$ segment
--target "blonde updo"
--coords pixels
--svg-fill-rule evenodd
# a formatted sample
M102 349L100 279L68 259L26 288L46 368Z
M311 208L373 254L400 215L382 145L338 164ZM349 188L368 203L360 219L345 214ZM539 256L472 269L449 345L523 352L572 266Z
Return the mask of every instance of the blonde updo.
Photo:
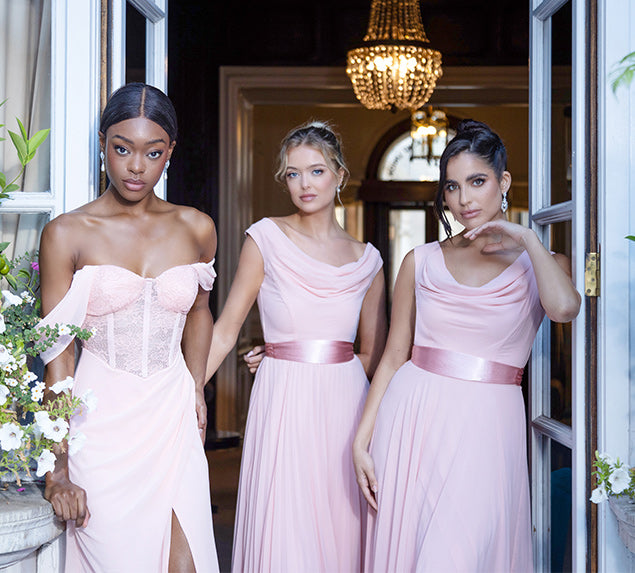
M291 130L282 141L278 161L278 168L275 174L275 179L285 185L289 150L302 145L306 145L314 148L322 153L327 166L336 176L340 176L340 168L344 171L341 186L342 190L351 175L345 161L341 149L341 142L340 138L327 123L319 121L311 121Z

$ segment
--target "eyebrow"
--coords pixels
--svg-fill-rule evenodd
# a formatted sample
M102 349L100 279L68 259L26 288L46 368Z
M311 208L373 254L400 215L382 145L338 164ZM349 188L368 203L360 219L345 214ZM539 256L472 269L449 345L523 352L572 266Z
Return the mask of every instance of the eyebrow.
M122 140L134 146L134 142L126 137L121 135L116 134L112 136L113 139L117 138ZM145 145L153 145L157 143L165 143L165 140L163 138L160 138L151 140L145 142Z
M309 168L322 167L327 168L326 164L321 163L317 163L309 166L308 165ZM287 169L290 169L297 170L299 169L293 166L289 165L288 164Z

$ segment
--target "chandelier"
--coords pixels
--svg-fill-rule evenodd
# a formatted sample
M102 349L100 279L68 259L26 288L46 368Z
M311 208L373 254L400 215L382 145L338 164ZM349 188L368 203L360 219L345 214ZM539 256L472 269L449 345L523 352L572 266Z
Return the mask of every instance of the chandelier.
M348 52L346 71L352 83L356 97L367 109L388 110L416 110L428 101L442 73L440 52L427 47L429 43L422 24L418 0L372 0L368 30L361 46Z
M434 108L428 105L427 109L422 109L412 112L411 117L411 127L410 134L412 143L410 159L425 159L431 164L433 163L437 164L444 149L447 144L448 140L449 121L446 114L443 110Z

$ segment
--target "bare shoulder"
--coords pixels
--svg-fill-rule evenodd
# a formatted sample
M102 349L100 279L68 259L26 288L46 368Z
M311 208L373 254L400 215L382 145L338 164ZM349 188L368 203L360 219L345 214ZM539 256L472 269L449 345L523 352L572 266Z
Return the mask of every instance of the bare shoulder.
M197 209L193 207L178 205L172 205L179 221L195 236L197 241L201 247L202 254L206 257L214 256L216 249L217 237L215 223L211 217Z
M91 215L81 208L70 212L59 215L46 224L42 232L42 243L50 243L63 244L67 246L82 242L88 230Z

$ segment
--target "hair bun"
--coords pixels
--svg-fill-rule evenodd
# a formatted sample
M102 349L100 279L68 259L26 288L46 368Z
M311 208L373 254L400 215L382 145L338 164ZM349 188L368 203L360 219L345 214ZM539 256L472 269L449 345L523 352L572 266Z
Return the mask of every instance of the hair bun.
M490 134L492 130L489 126L482 122L470 119L461 120L457 128L457 135L459 135L467 132L478 131L483 131L490 132Z

